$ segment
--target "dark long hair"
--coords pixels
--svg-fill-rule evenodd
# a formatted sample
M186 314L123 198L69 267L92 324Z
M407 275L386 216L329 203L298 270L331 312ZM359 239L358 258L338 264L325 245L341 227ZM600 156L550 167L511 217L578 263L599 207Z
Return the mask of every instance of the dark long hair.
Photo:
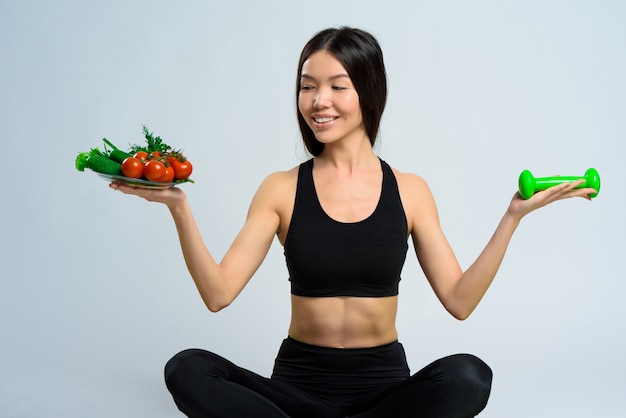
M317 33L303 48L299 61L296 85L296 101L300 93L302 68L305 61L314 53L323 50L330 52L340 62L347 72L359 97L361 111L365 130L373 147L376 140L387 97L387 80L382 51L378 42L371 34L362 30L348 27L326 29ZM298 121L303 140L309 152L314 156L320 155L324 148L324 144L318 141L301 113L297 110Z

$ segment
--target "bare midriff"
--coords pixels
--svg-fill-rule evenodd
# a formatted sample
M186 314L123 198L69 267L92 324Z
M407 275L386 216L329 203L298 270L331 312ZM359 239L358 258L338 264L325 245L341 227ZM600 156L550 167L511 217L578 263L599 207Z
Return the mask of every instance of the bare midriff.
M380 346L395 341L398 337L395 324L398 302L398 296L382 297L305 297L292 295L292 314L289 332L290 337L301 342L318 346L340 348L360 348Z

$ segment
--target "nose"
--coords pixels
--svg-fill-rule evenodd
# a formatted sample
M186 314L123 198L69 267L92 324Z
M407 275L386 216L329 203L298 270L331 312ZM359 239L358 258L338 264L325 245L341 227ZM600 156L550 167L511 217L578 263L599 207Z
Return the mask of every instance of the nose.
M320 91L319 93L315 95L313 103L314 108L317 109L323 109L328 107L329 106L328 99L327 95L323 94L324 93Z

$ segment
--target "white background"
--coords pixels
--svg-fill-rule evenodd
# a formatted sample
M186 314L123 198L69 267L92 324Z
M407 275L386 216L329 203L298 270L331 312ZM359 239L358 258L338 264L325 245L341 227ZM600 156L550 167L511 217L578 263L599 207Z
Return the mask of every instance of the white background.
M475 259L492 233L516 189L517 176L526 167L538 176L583 174L588 167L596 167L602 177L602 192L591 204L581 199L559 203L529 215L518 229L496 280L476 312L465 322L454 321L437 302L414 257L409 257L403 273L398 327L413 371L448 353L471 352L483 358L495 372L491 401L481 417L622 417L626 359L623 259L625 252L624 191L626 91L626 3L620 0L440 1L107 1L0 1L0 140L2 144L0 283L0 415L4 417L180 417L163 383L162 366L176 351L191 347L207 348L259 373L269 375L277 348L287 332L289 287L281 248L277 241L250 285L227 310L213 315L204 307L185 268L167 208L112 191L95 173L74 170L74 156L108 139L122 147L142 141L142 123L172 146L184 148L194 164L195 185L184 185L209 248L220 259L243 223L250 199L263 178L272 171L289 169L307 158L297 130L294 92L297 61L301 48L314 33L329 26L352 25L373 32L384 49L391 91L376 152L399 170L418 173L428 181L437 200L444 229L464 268Z

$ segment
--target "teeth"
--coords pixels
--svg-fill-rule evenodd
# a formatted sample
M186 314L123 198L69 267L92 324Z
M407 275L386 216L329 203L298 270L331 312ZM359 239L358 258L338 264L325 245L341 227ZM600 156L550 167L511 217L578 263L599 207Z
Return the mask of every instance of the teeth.
M314 118L315 122L320 123L324 123L333 121L336 118L332 117L327 117L323 118Z

